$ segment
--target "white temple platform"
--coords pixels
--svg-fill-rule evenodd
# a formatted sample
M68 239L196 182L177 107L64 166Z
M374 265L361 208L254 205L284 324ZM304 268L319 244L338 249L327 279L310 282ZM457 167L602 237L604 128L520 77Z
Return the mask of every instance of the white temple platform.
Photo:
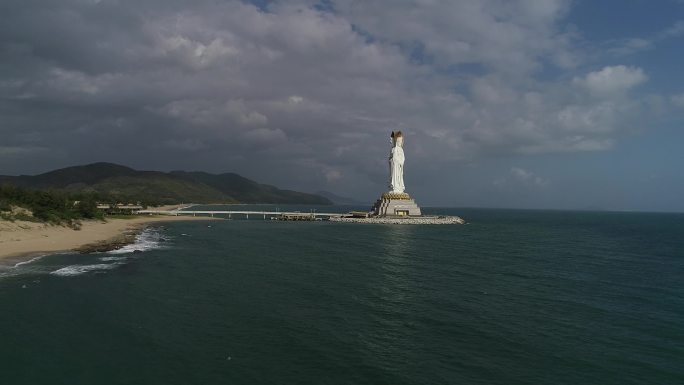
M465 220L456 216L430 216L408 217L371 217L367 218L353 217L330 217L329 221L334 222L355 223L403 225L452 225L456 224L461 225L466 224Z
M415 202L407 193L401 193L387 192L382 195L381 199L377 200L372 209L373 215L377 217L417 217L422 215L420 207Z

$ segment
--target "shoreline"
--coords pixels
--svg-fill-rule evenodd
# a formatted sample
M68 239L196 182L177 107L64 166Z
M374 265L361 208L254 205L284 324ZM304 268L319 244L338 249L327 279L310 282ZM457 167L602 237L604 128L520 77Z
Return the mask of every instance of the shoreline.
M19 263L53 254L69 252L87 253L97 251L107 251L119 248L134 242L137 235L151 225L168 222L183 221L197 221L220 220L215 218L165 215L158 216L138 216L127 219L113 218L104 222L97 220L82 221L82 230L74 230L65 226L19 221L12 222L6 221L0 221L0 266L14 266Z

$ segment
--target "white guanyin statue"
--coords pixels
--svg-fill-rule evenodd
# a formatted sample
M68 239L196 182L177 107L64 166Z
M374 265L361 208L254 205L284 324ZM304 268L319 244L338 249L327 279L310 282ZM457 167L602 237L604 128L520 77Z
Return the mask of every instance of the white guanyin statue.
M403 136L401 131L394 132L394 130L391 135L391 141L393 146L389 157L390 179L389 188L392 193L404 193L405 187L404 185L403 172L405 157L403 149Z
M389 191L382 193L381 197L375 203L369 214L372 217L392 217L396 218L421 217L421 209L405 190L404 179L404 169L405 157L403 147L404 141L403 134L399 131L393 131L391 134L392 149L389 157L389 167L390 171L389 184Z

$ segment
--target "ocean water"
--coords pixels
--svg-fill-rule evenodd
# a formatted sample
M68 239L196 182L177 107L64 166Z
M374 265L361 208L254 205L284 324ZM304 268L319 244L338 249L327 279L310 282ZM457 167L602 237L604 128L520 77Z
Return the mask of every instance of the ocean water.
M136 245L117 252L85 255L71 254L52 255L0 271L0 384L573 384L684 384L684 214L609 213L462 209L435 210L460 215L470 222L464 226L411 226L248 220L173 223L146 231Z

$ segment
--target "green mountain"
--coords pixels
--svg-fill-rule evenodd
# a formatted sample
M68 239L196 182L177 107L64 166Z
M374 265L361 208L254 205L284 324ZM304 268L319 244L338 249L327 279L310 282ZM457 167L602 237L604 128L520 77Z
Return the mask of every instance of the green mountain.
M72 192L94 192L129 200L153 202L163 204L172 204L184 202L203 203L269 203L292 204L312 204L327 205L333 203L328 199L318 195L280 189L270 185L261 184L233 173L215 174L200 172L175 171L168 173L153 171L138 171L128 167L109 163L96 163L88 165L64 168L33 176L0 176L0 184L9 184L21 187L39 189L54 189Z

